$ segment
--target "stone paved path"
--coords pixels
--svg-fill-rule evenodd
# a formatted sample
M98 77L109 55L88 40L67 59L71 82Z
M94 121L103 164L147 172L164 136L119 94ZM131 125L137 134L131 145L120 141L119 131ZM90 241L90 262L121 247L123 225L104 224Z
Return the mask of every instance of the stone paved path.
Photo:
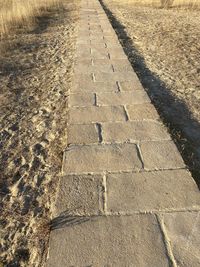
M47 267L69 267L104 266L131 267L200 266L200 194L176 147L144 90L126 57L114 31L98 0L82 0L76 56L74 79L74 83L70 93L69 108L67 147L64 155L62 175L55 205Z

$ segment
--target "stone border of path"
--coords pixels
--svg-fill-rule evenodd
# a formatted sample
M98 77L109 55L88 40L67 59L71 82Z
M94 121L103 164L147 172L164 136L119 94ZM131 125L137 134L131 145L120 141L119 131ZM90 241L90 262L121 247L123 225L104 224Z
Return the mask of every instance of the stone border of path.
M82 0L74 73L74 81L69 98L69 109L67 145L64 153L62 175L53 214L52 229L50 237L50 247L47 267L88 266L155 266L200 266L199 250L200 240L199 236L200 220L200 198L199 191L168 132L160 120L157 112L139 81L129 62L105 13L97 0Z

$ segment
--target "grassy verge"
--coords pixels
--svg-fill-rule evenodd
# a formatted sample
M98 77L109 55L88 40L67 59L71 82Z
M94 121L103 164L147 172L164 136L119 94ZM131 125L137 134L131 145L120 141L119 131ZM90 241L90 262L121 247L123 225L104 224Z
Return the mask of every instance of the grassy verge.
M47 251L51 216L51 209L59 179L62 162L62 153L66 145L67 104L68 92L71 83L74 49L76 37L76 25L78 17L79 1L73 0L63 0L63 4L41 8L39 13L35 13L33 18L34 24L27 18L32 27L27 27L26 23L13 25L0 43L0 126L0 235L0 266L9 267L43 267Z
M0 33L1 37L5 34L7 34L14 29L18 27L18 25L29 25L33 22L35 17L41 15L44 9L57 4L61 1L59 0L11 0L3 1L5 0L0 0Z

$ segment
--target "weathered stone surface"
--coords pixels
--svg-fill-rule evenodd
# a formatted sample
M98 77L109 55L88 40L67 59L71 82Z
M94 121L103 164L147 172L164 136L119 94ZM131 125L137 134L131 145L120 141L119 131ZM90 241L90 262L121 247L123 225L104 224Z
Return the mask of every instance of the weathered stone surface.
M133 267L137 266L144 267L169 267L169 263L167 259L166 252L159 227L155 215L136 215L132 216L103 217L91 218L86 222L83 218L77 219L77 223L73 225L73 223L66 223L66 227L62 226L62 228L51 232L50 241L51 246L49 254L50 256L48 260L47 267L53 267L57 266L61 267L82 266L93 266L98 267L107 266L120 267L125 266Z
M153 142L142 142L141 145L141 149L142 155L144 162L144 168L148 170L165 169L173 169L182 168L186 167L181 156L176 146L173 141L157 141Z
M200 206L200 196L199 191L189 172L185 170L171 170L169 171L161 171L149 172L133 173L111 174L107 175L107 208L109 212L122 212L145 211L160 210L171 209L171 210L183 208L191 208L196 206Z
M59 188L56 199L56 202L53 209L53 213L54 217L59 215L64 212L72 215L76 214L77 215L97 215L103 211L103 188L102 184L103 178L101 175L68 175L61 178Z
M98 72L113 73L113 68L111 64L108 64L104 65L97 65L99 66L89 65L90 66L82 65L78 66L78 68L76 68L75 72L80 73L94 73Z
M138 104L140 105L128 105L127 104L126 109L128 113L128 117L129 115L130 120L137 120L150 119L155 120L159 119L159 116L156 110L153 105L149 103L148 105L148 103L144 105Z
M137 90L139 91L135 91L117 92L99 93L97 95L97 104L101 106L112 105L131 105L138 104L149 103L150 101L149 97L148 96L145 91L141 91Z
M108 50L105 48L101 49L97 49L93 48L91 51L91 54L92 58L97 59L109 59Z
M75 66L74 72L75 71L76 73L77 68L83 68L84 66L88 66L92 65L92 59L88 58L89 59L84 58L84 59L79 58L75 58L74 62ZM79 67L80 64L81 67Z
M133 71L131 64L128 62L127 58L125 59L112 59L112 61L113 67L115 72L122 72Z
M98 49L96 50L101 49L99 50L103 49L107 49L106 46L106 44L104 43L100 43L102 44L95 44L91 45L85 44L77 44L76 47L77 53L81 53L77 51L82 50L88 50L92 52L93 49ZM91 55L90 56L91 58Z
M200 266L200 212L196 212L186 211L187 212L182 212L168 213L163 215L164 223L166 230L168 238L169 238L171 247L178 266L182 267L195 266Z
M84 74L75 72L74 74L73 81L75 87L77 83L78 84L91 83L95 82L93 80L93 75L90 73Z
M123 107L119 106L105 106L103 107L95 107L75 108L71 108L69 112L69 122L72 123L81 123L79 124L90 123L104 122L115 121L125 121L126 119L125 113Z
M80 93L78 94L70 94L69 99L69 107L80 107L91 106L95 105L95 95L91 93Z
M106 40L105 43L106 43L106 47L109 48L118 48L120 45L119 41L115 40L114 41L110 41ZM118 59L121 60L123 59Z
M109 42L118 42L119 43L118 37L116 35L114 36L110 36L104 37L104 38L107 44L108 41Z
M111 60L114 59L126 59L127 58L124 52L120 52L120 50L118 51L117 49L119 48L115 48L114 47L114 51L116 49L116 51L117 52L113 51L109 52L109 56Z
M140 90L144 91L144 89L141 84L137 78L136 77L134 83L133 81L131 82L119 82L119 86L121 91L125 91Z
M126 121L128 122L108 123L103 123L102 126L102 131L103 141L108 142L114 142L139 141L143 141L164 140L169 140L170 136L167 132L166 128L161 124L157 122L149 121L138 121L132 122Z
M91 42L91 40L89 39L84 39L80 37L78 38L77 39L77 44L88 44L88 46Z
M91 49L87 47L88 48L82 49L77 49L75 55L77 57L86 58L86 59L91 57Z
M72 88L71 89L72 92L74 93L74 92L78 93L83 92L105 92L114 91L112 92L118 91L118 88L116 82L96 82L81 81L74 83Z
M134 77L133 72L113 72L112 74L108 73L110 74L104 73L95 73L95 79L97 82L101 82L116 81L134 81L135 79L135 75Z
M105 145L75 146L71 146L64 152L63 171L65 173L79 173L92 172L111 171L115 171L136 170L141 169L142 165L138 156L136 145L132 144L114 144L112 145Z
M68 132L67 136L68 144L85 144L98 143L99 141L99 135L97 126L94 124L83 125L79 124L74 124L76 125L69 125L68 128Z

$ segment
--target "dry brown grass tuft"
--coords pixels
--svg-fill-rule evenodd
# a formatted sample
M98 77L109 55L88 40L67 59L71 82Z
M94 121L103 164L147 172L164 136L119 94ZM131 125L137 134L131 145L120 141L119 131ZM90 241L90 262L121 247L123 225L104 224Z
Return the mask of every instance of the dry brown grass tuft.
M30 24L33 20L34 17L41 14L41 10L49 7L56 4L61 1L59 0L5 0L0 0L0 36L9 33L10 29L19 25L26 25Z

